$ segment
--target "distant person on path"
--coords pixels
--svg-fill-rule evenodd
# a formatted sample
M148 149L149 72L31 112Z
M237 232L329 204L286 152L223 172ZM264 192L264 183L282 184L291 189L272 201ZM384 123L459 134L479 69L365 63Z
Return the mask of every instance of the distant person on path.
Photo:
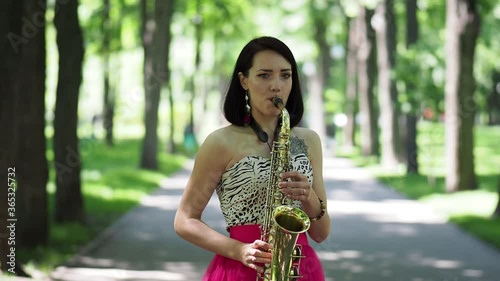
M304 277L297 280L308 281L321 281L325 279L320 260L308 242L309 238L319 243L328 238L330 230L330 219L325 207L327 201L322 172L322 146L318 134L309 129L297 127L302 117L304 109L296 61L290 49L281 41L273 37L260 37L252 40L243 48L237 60L230 84L225 98L224 109L225 118L232 124L212 132L205 140L196 156L194 167L179 206L175 219L175 231L184 239L200 247L216 254L205 273L203 280L218 281L256 281L257 271L261 272L265 263L271 263L270 244L260 240L260 226L263 222L265 192L271 168L270 153L273 142L272 136L267 140L261 135L274 136L279 127L280 115L281 111L274 106L273 99L277 97L282 99L290 116L290 149L292 170L282 174L283 181L279 185L283 193L294 201L295 206L301 208L311 219L311 225L307 233L300 234L297 243L301 245L305 257L300 261L300 274ZM207 225L201 220L202 214L214 191L217 192L229 235L221 234Z

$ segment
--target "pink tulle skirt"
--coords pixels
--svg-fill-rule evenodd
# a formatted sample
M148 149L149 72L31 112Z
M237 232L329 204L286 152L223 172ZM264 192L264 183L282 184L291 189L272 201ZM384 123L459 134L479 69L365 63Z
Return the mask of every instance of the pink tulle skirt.
M208 267L202 280L203 281L255 281L257 277L257 272L238 261L227 258L220 255L215 255ZM299 235L297 243L298 244L302 245L302 250L305 257L300 262L300 274L304 277L296 280L301 281L324 281L325 279L321 263L317 255L308 242L307 235L303 233ZM246 243L251 243L260 238L260 230L258 225L243 225L230 228L230 237Z

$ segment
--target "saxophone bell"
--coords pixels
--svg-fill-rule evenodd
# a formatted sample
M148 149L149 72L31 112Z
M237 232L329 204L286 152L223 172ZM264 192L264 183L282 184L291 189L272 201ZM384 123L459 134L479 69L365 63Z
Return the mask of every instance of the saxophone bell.
M299 269L300 259L304 257L300 245L295 244L299 235L309 229L310 225L310 220L305 212L298 208L286 205L282 205L275 208L274 213L274 220L275 230L273 238L273 242L275 249L272 261L270 278L263 280L282 281L286 281L302 277L300 274Z

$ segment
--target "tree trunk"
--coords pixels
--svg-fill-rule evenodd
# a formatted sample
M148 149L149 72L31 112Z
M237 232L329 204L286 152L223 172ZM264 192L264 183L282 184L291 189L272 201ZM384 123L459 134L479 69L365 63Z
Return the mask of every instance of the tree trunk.
M355 139L355 120L357 109L356 111L357 89L357 67L358 35L356 34L357 28L355 20L350 20L346 16L347 20L348 32L347 47L346 70L346 100L345 113L347 117L347 123L344 130L344 146L347 148L353 148L356 146Z
M497 188L498 200L497 205L494 212L493 211L493 216L496 217L500 217L500 174L498 178Z
M151 17L147 0L142 0L143 16L143 32L144 64L143 68L144 74L145 106L144 120L145 126L145 135L143 140L142 155L140 166L141 168L152 169L157 169L158 165L157 160L157 137L158 109L160 94L160 88L159 81L154 80L154 77L153 38L155 31L155 19Z
M493 70L492 77L492 88L490 92L487 97L487 105L488 119L487 124L491 126L500 124L500 72L497 70Z
M174 139L175 127L175 105L174 96L170 82L169 83L168 99L170 108L169 113L169 121L170 125L168 128L169 132L168 130L169 140L167 146L167 152L172 154L176 153L175 138Z
M45 22L46 0L27 0L22 2L22 19L30 19L29 25L26 21L23 26L22 35L26 40L20 49L19 75L22 75L19 81L17 94L19 102L19 110L14 118L18 118L17 161L16 166L17 188L15 212L18 222L15 226L16 238L16 248L22 248L31 249L47 243L48 237L48 213L46 188L48 177L48 166L46 156L45 119L45 101L46 57Z
M114 89L110 85L110 58L111 52L110 48L111 40L111 36L110 4L110 0L104 0L103 16L102 25L101 29L103 34L102 61L104 73L103 72L104 80L104 96L102 118L103 122L103 126L105 130L105 137L107 145L112 146L113 144L114 115L115 101Z
M391 168L397 167L399 163L398 155L400 150L399 145L399 116L397 91L394 79L391 74L395 71L396 33L396 21L393 17L394 13L392 0L385 0L377 5L374 17L371 22L376 34L377 41L378 75L379 90L380 122L382 138L381 148L381 162L384 167Z
M473 67L475 48L480 26L480 16L474 0L447 0L446 35L446 75L445 96L446 118L445 116L446 159L448 164L446 172L446 190L450 192L477 188L476 176L474 171L473 138L473 126L475 115L475 102L474 98L475 84L473 73Z
M405 151L403 154L404 159L406 163L407 170L406 173L409 174L418 174L419 169L418 158L418 148L416 140L418 131L417 128L417 115L410 113L403 115L403 121L402 123L404 127L404 138L402 142L405 144Z
M403 141L401 142L405 148L401 153L402 159L406 162L407 174L419 174L418 154L417 133L418 133L417 126L417 119L418 121L417 113L419 106L419 101L411 99L412 110L403 114L403 129L399 131ZM419 38L419 25L417 17L417 0L406 0L406 48L412 48ZM406 89L409 94L406 96L413 97L412 92L414 92L416 88L415 83L411 80L406 82Z
M331 10L329 6L325 7L317 8L313 0L310 6L310 13L313 20L314 29L313 38L319 53L318 52L316 74L312 76L309 85L311 86L310 93L310 107L311 117L310 128L317 132L319 136L323 141L322 143L326 145L326 128L324 104L324 90L328 84L331 74L330 68L332 63L330 52L331 47L327 40L327 33L329 21L327 10Z
M418 41L419 37L419 24L417 16L417 12L418 8L417 4L417 0L407 0L406 3L406 46L408 47L413 45Z
M191 94L190 98L189 105L190 116L189 123L184 129L184 138L183 143L184 151L187 155L192 156L196 153L197 144L198 144L196 137L196 132L195 111L196 87L195 75L194 74L189 78L188 87Z
M20 112L19 107L18 92L19 79L21 71L19 67L21 55L16 49L17 45L12 43L14 38L21 35L22 1L9 0L0 2L0 36L9 40L3 40L0 44L0 126L2 129L2 137L0 137L0 146L2 150L0 157L1 168L0 179L5 185L0 191L0 237L0 274L1 277L3 271L13 271L12 266L6 263L10 260L10 247L17 245L9 245L9 239L12 232L7 228L10 223L16 221L8 221L16 217L9 217L9 203L15 204L15 183L17 179L17 174L15 173L17 153L18 137L18 119L15 115Z
M176 153L176 148L174 135L175 133L175 105L173 89L171 83L171 72L167 64L165 69L166 73L166 80L168 84L167 86L168 92L168 100L170 108L169 113L169 123L170 123L168 135L169 135L169 140L167 144L167 152L172 154ZM164 50L167 61L169 57L170 43L172 36L170 29L168 31L167 48Z
M374 79L376 75L375 48L375 43L374 32L371 27L370 22L374 12L365 7L361 7L356 21L359 47L357 55L358 61L358 80L360 120L362 153L366 156L371 155L378 156L379 152L379 146L377 120L377 116L374 104L374 96L373 91Z
M82 81L82 68L84 52L82 31L79 24L78 15L78 1L71 1L64 4L57 4L57 11L54 17L54 22L57 32L57 43L59 54L59 67L54 125L54 151L56 178L55 211L55 222L82 222L84 218L83 199L81 191L81 159L79 151L79 143L77 134L78 116L78 102L80 86Z
M143 20L145 27L144 26L143 42L145 54L144 69L144 86L146 95L145 102L145 135L142 150L141 167L148 169L158 169L157 153L158 149L158 138L157 134L158 120L158 112L161 88L169 76L168 71L168 57L171 38L170 27L173 11L174 1L155 1L154 19L149 19L148 14L147 5L143 4L145 17Z
M184 147L187 153L190 155L194 154L198 145L197 138L198 127L195 120L195 102L197 94L201 89L198 77L199 72L200 68L201 58L201 44L203 35L202 26L201 8L201 4L200 0L196 0L196 16L192 19L194 26L195 30L195 52L194 71L190 79L189 85L189 89L191 93L189 105L190 105L190 116L189 125L185 127L184 140Z

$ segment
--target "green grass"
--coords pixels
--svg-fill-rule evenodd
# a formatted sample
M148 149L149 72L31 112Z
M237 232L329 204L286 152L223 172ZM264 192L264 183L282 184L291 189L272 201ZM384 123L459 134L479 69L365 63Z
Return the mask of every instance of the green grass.
M500 249L499 237L500 233L500 218L491 218L480 216L471 216L464 215L460 216L455 216L450 219L451 221L475 236L490 244L494 245Z
M82 191L84 198L84 205L86 216L86 224L77 223L55 224L52 219L54 212L54 171L51 164L53 159L50 148L48 154L50 171L48 184L49 198L50 231L48 245L30 251L20 250L18 254L19 258L28 270L35 270L47 273L68 259L93 238L127 212L139 204L140 200L158 187L161 180L181 168L186 157L159 153L159 171L146 170L138 168L141 148L141 141L134 139L127 139L117 140L115 146L109 147L100 141L84 139L80 146L83 166L81 175L82 179Z
M456 224L466 231L500 249L500 219L491 217L498 201L497 189L500 171L500 127L493 127L479 126L475 128L475 142L474 151L475 171L479 185L478 189L451 193L446 192L445 184L444 129L443 124L431 123L420 123L418 128L419 162L419 175L406 175L404 167L396 171L388 171L376 164L377 159L373 157L364 157L360 155L359 149L348 151L341 151L341 156L351 158L357 165L367 167L382 182L403 194L409 198L421 201L440 213L448 216L449 221Z

